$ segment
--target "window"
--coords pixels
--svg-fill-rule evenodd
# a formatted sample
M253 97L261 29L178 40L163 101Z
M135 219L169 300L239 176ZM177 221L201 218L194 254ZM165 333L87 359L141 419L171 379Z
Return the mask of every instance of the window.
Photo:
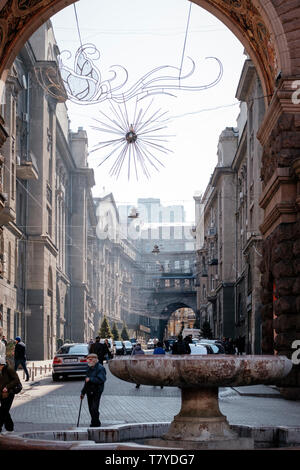
M8 267L7 276L7 280L10 284L11 280L11 274L12 260L11 243L12 242L9 242L8 249Z

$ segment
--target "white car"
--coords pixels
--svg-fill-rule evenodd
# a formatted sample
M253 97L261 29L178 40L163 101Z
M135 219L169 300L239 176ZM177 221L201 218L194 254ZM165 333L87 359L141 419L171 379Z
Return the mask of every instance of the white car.
M191 344L193 343L189 344L191 351L191 355L207 355L208 353L207 348L205 346L198 343L199 344Z

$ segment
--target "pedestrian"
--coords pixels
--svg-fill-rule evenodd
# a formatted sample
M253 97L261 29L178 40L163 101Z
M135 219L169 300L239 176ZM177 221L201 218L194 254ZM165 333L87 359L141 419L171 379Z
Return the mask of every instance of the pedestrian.
M154 355L165 355L166 353L164 348L163 347L163 343L159 341L158 341L155 348L153 352ZM161 384L161 389L163 389L163 387Z
M87 396L89 411L91 418L91 422L90 427L100 427L101 423L99 417L99 411L100 399L104 389L104 384L106 380L106 370L104 366L99 362L97 354L91 353L87 355L87 362L89 367L86 376L84 385L81 391L80 399L82 400L86 394Z
M108 349L106 345L100 342L100 338L101 337L97 336L94 343L90 345L89 349L89 353L93 353L97 355L99 363L103 365L103 362L105 358L105 355L108 354Z
M186 354L190 354L191 352L190 348L188 343L183 340L182 334L179 334L177 340L174 342L172 350L172 355Z
M165 346L165 350L168 352L170 349L170 345L169 340L165 339L164 342Z
M239 355L242 355L244 353L245 347L245 336L239 336L236 341L237 350L237 354Z
M2 342L6 345L4 346L7 346L7 341L5 336L3 334L2 338Z
M137 355L143 355L145 354L142 348L140 343L137 343L134 347L131 354L132 356ZM138 389L140 388L140 384L136 384L136 388Z
M186 336L183 341L185 342L187 351L189 351L188 353L192 352L191 351L189 345L189 344L193 344L192 337L192 335L190 334Z
M26 345L21 341L21 337L17 336L15 339L16 343L14 352L15 370L16 372L18 368L20 364L21 365L26 375L26 381L29 381L30 376L29 375L26 364Z
M153 354L164 354L166 353L164 347L163 349L163 345L162 342L158 341L155 348L154 349Z
M108 339L106 338L104 342L104 344L107 348L107 352L108 351L105 357L107 361L108 360L111 359L113 356L111 349L111 345Z
M3 359L3 357L6 358L6 346L4 342L2 341L0 341L0 355ZM0 338L2 338L3 333L3 329L1 326L0 328Z
M15 386L20 384L20 381L18 375L13 368L6 363L6 359L5 355L1 355L0 358L0 432L2 431L2 427L4 424L5 429L11 433L14 429L14 424L10 414L10 409L12 405L14 399L14 395L13 390Z

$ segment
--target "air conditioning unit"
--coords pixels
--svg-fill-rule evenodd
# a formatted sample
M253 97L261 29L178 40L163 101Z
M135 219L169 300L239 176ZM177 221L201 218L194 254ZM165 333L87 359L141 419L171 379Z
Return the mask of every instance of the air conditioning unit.
M16 158L16 163L17 165L21 165L21 160L20 156L17 155Z
M24 112L22 114L22 120L25 122L29 122L29 114Z
M241 232L241 237L244 233L244 230L242 228L240 234Z
M219 278L218 274L215 275L215 280L218 280Z
M243 191L241 191L239 195L240 199L241 200L242 200L244 196Z

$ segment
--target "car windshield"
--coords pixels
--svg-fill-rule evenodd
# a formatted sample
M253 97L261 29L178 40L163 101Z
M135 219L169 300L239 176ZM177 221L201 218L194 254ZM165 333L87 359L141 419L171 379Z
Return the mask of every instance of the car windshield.
M124 341L124 345L127 346L132 346L131 342L129 341Z
M59 349L58 354L78 354L87 355L88 353L88 345L84 344L76 344L74 345L64 345Z
M120 341L116 341L115 344L115 346L120 346L121 347L122 346L122 342Z

